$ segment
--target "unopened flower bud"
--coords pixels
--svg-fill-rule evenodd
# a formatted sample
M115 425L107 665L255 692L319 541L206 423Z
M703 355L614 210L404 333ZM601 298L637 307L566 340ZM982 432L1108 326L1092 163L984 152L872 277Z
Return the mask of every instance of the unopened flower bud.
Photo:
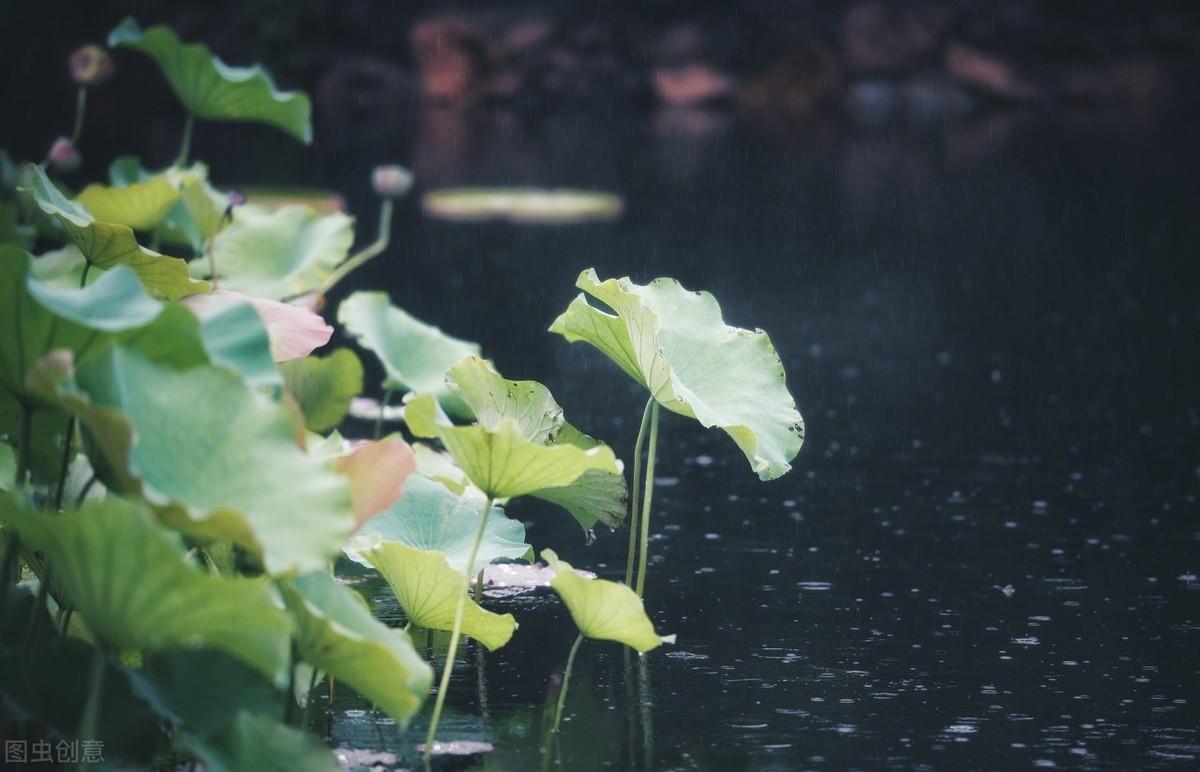
M68 137L60 136L53 143L47 155L46 161L58 172L70 172L75 170L80 166L81 157L74 143Z
M241 190L236 188L232 188L227 192L228 203L230 207L236 207L245 204L247 200L247 195Z
M398 165L385 165L375 167L372 172L372 184L377 195L386 198L398 198L406 194L413 185L413 175L406 169Z
M69 68L72 79L79 85L88 86L98 85L106 81L114 72L115 66L111 57L106 49L93 43L76 49L69 57Z

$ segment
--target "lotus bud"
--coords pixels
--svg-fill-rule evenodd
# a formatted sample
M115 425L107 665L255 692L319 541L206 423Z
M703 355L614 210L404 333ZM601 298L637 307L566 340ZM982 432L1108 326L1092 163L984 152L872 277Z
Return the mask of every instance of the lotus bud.
M236 207L245 204L247 200L247 195L241 190L236 188L232 188L227 192L228 204L230 208Z
M71 172L79 168L81 161L81 157L74 143L68 137L60 136L53 143L47 155L46 161L58 172Z
M69 57L69 68L72 79L78 84L84 86L93 86L101 84L110 78L116 68L107 50L99 45L89 44L76 49Z
M375 191L380 197L393 199L403 197L412 186L414 180L411 172L398 165L384 165L375 167L372 172L372 184Z

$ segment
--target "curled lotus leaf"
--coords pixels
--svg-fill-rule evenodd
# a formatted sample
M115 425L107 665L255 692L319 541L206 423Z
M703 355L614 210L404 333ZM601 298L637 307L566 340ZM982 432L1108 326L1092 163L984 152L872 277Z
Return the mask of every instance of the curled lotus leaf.
M549 328L571 342L584 341L597 348L646 389L663 407L696 420L704 426L721 428L736 442L762 480L774 479L786 473L804 441L805 425L788 390L782 362L766 332L726 326L718 303L710 293L688 291L673 279L658 279L641 286L628 278L600 280L593 268L581 273L576 284L583 291ZM588 295L608 307L611 313L588 302Z

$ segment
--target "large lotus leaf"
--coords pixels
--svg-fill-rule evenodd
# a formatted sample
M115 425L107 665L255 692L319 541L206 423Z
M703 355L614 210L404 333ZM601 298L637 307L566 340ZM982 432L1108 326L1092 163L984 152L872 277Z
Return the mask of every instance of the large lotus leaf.
M419 709L428 693L432 680L432 670L415 651L406 632L389 628L371 615L369 608L355 591L339 583L325 571L308 573L283 585L284 596L296 622L299 653L310 664L369 699L403 726Z
M600 281L592 268L581 273L576 286L611 308L615 316L591 305L581 293L549 328L572 342L585 341L596 347L647 389L660 404L676 413L697 419L704 427L720 427L736 441L762 480L775 479L788 471L804 440L804 423L787 388L783 365L766 332L726 326L716 299L707 292L689 292L673 279L660 278L641 286L626 278Z
M536 444L523 437L515 420L505 419L494 431L480 425L456 426L442 411L431 395L421 395L409 402L406 408L406 421L414 434L421 437L437 437L476 487L493 497L511 497L530 494L545 489L570 485L590 469L620 475L621 469L611 450L604 445L586 450L568 444L552 445Z
M91 632L106 645L117 650L152 650L205 647L223 650L281 685L286 675L291 623L280 607L268 578L217 578L190 564L178 536L156 524L148 512L133 502L112 498L63 515L21 511L12 498L0 498L0 518L6 528L15 528L24 543L44 557L58 589L85 620Z
M407 477L403 497L386 511L369 520L354 536L345 551L348 557L364 565L371 564L361 553L385 542L398 542L417 549L442 552L452 567L466 575L468 558L485 501L483 495L474 490L455 493L440 483L418 474ZM494 506L489 512L487 524L476 557L472 574L497 558L517 559L527 554L530 548L525 542L525 530L522 522L507 518L502 508Z
M60 441L65 432L67 421L65 414L52 410L26 388L26 377L35 362L53 349L68 349L80 360L101 350L119 334L144 326L154 319L162 309L162 305L146 295L136 276L124 267L103 274L85 289L63 288L43 284L30 275L31 257L13 245L0 245L0 329L6 331L0 337L0 436L7 436L15 446L19 430L19 417L22 405L33 412L31 459L33 470L41 480L57 479L62 452Z
M515 618L510 614L501 615L485 610L468 597L469 582L465 575L451 566L442 552L418 549L396 541L389 541L362 552L362 556L373 566L388 583L411 623L427 629L452 631L459 598L465 598L461 629L462 634L475 639L490 651L504 646L510 639L516 627Z
M189 246L198 254L204 252L209 239L213 236L222 224L222 218L230 203L229 197L209 184L207 166L197 162L188 167L172 167L157 173L146 170L136 156L121 156L114 160L109 166L109 177L112 187L122 188L162 177L169 181L179 192L176 202L156 229L155 236L164 244Z
M31 166L31 192L40 210L56 218L69 238L93 267L109 269L119 265L126 265L133 269L151 294L172 300L192 294L211 291L211 286L208 282L192 280L188 275L187 263L179 258L169 257L140 246L132 229L128 225L100 222L83 206L66 198L54 185L39 166Z
M137 487L160 508L160 516L173 527L197 537L237 543L261 554L268 572L321 567L338 552L355 523L348 481L328 468L323 460L310 457L297 445L291 413L254 391L232 370L206 364L181 371L150 360L134 349L117 345L80 367L74 386L59 376L54 388L60 402L80 418L119 475L118 487Z
M136 230L151 230L160 224L180 199L180 191L163 173L125 186L109 186L96 183L89 185L75 199L84 206L97 221L125 225Z
M278 386L284 382L272 356L269 334L256 310L248 302L229 306L200 320L200 332L211 363L228 367L239 373L248 384L258 387Z
M287 726L270 717L241 710L219 731L210 737L202 738L189 734L182 736L180 741L182 746L197 756L206 772L342 772L342 768L329 748L313 734Z
M297 401L304 416L306 425L310 431L321 432L327 431L340 424L347 413L351 399L361 393L363 386L363 368L357 356L349 349L339 348L326 357L310 356L285 362L280 366L283 376L286 390Z
M658 636L644 609L642 601L633 590L621 583L600 579L590 579L580 576L567 561L559 560L554 551L542 550L541 556L555 573L550 585L562 598L580 632L587 638L615 641L629 646L644 654L665 642L674 642L674 636Z
M332 335L333 329L323 318L313 311L298 305L260 298L219 288L208 294L190 296L182 302L204 320L234 306L249 304L260 318L269 337L270 347L269 355L277 362L284 362L308 355L315 349L326 344Z
M321 215L304 206L290 206L274 211L248 205L235 209L231 223L214 238L212 248L221 287L264 298L276 300L312 292L345 260L353 242L353 218L341 213ZM192 273L209 272L209 261L203 260L192 263Z
M482 492L473 486L449 454L435 449L430 445L423 443L413 443L412 448L416 463L416 470L418 474L438 482L454 493L460 495L469 490L483 496Z
M538 445L570 445L584 451L605 447L564 420L563 411L546 387L534 381L513 381L502 378L487 362L471 356L454 364L447 372L447 382L476 416L480 426L495 432L506 419L515 422L518 431L531 442ZM565 486L543 488L526 493L566 508L587 530L599 522L615 528L626 514L627 492L624 475L591 468Z
M464 357L480 355L481 350L478 344L449 336L436 327L425 324L392 304L385 292L355 292L343 301L338 308L338 320L360 345L376 354L386 373L385 388L419 394L426 393L435 395L445 411L457 417L472 418L472 414L459 398L447 389L443 376L450 366Z
M169 27L157 25L143 31L134 19L127 18L109 34L108 47L128 47L145 53L157 62L176 95L192 115L201 119L217 121L248 121L269 124L307 144L312 141L311 106L308 97L302 92L279 92L269 74L263 67L231 67L212 54L208 47L201 44L183 44Z

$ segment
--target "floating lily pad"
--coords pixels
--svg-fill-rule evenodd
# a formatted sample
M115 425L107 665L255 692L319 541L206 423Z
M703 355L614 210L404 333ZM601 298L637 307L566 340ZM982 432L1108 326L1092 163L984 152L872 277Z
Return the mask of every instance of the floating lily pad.
M54 185L40 167L31 166L31 192L40 210L58 221L69 238L93 267L106 269L125 264L135 271L148 292L154 295L173 300L192 294L211 291L209 282L191 280L186 262L178 258L170 257L140 246L133 231L128 225L100 222L83 206L66 198Z
M398 542L417 549L442 552L452 567L466 575L466 565L485 502L483 495L473 490L460 494L453 492L440 483L420 475L412 475L406 480L404 496L388 510L370 520L354 535L345 551L348 557L364 565L371 563L362 555L365 551L386 542ZM522 522L506 517L502 508L494 506L488 514L488 522L476 557L472 575L497 558L517 559L525 555L531 548L525 542L525 530Z
M426 194L423 201L424 209L429 215L443 219L459 221L473 221L504 220L521 224L567 224L598 220L608 220L619 216L623 207L622 198L610 193L568 189L462 187L433 191Z
M340 584L326 572L318 570L282 584L285 598L297 624L297 641L301 656L314 666L361 693L403 726L420 708L432 684L432 669L418 655L405 631L389 628L373 617L365 602L352 589Z
M804 440L804 423L787 388L783 365L767 334L725 325L719 305L711 293L687 291L674 279L657 279L647 285L639 285L626 278L600 281L592 268L581 273L576 285L611 309L614 314L591 305L582 293L549 328L571 342L584 341L596 347L647 389L662 406L700 422L704 427L719 427L734 439L762 480L775 479L788 471Z
M53 566L53 585L85 620L94 637L115 650L158 650L185 647L213 647L255 668L278 685L285 680L291 624L279 606L268 579L218 578L188 564L178 536L156 524L149 513L135 503L114 498L73 512L50 514L22 511L10 496L0 497L0 523L19 532L23 543L44 556L45 565Z
M338 310L338 320L363 348L370 350L378 357L386 373L384 388L418 394L433 394L445 410L456 417L469 418L473 415L447 388L443 377L450 366L464 357L480 355L481 350L478 344L449 336L436 327L422 323L391 303L385 292L355 292L342 302Z
M59 372L43 389L78 416L103 451L111 471L106 481L121 490L142 493L158 505L160 515L169 525L196 537L235 542L261 555L269 573L322 567L336 554L355 523L348 480L329 469L323 460L309 457L296 442L292 417L285 409L258 394L228 368L206 365L180 370L151 361L134 349L119 345L81 365L73 386L68 372Z
M457 604L464 600L461 633L478 641L490 651L500 648L509 641L516 627L516 621L511 614L501 615L485 610L466 596L469 584L466 576L448 563L446 555L438 551L416 549L395 541L387 541L360 553L387 581L411 623L427 629L453 631Z
M586 579L579 576L568 562L558 559L554 552L548 549L541 552L541 556L556 573L550 585L562 598L581 633L588 638L615 641L629 646L644 654L665 642L674 643L674 636L661 636L655 632L653 625L644 610L642 600L627 585L602 579Z
M237 188L244 193L248 203L272 211L295 205L305 206L320 214L328 214L346 211L345 201L339 192L316 188L290 187L240 186Z
M247 205L235 209L231 222L213 240L212 248L220 287L272 300L302 295L316 289L347 256L353 241L353 218L340 213L321 215L304 206L289 206L273 211ZM210 270L209 261L202 260L191 263L193 275L205 276Z
M208 47L201 44L183 44L169 27L157 25L143 31L134 19L126 18L108 37L108 47L126 47L140 51L156 61L174 92L189 112L197 118L216 121L244 121L264 123L278 128L306 144L312 142L311 107L308 97L299 91L278 91L269 73L263 67L231 67L212 54Z

